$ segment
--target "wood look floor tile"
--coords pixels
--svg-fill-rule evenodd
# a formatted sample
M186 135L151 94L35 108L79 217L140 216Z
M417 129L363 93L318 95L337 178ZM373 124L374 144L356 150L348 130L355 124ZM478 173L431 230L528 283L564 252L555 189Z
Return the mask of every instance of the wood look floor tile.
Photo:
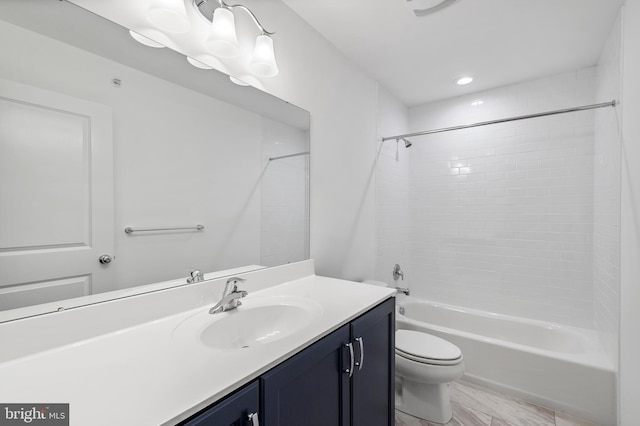
M430 422L426 420L417 418L396 410L396 426L490 426L491 422L491 416L481 412L470 410L454 402L452 403L453 417L448 423L444 424Z
M515 426L555 426L555 415L554 411L508 396L499 394L494 392L471 384L460 382L454 382L451 386L451 397L453 401L471 410L485 413Z
M453 414L453 418L446 426L490 426L491 420L491 416L485 413L465 407L455 402L452 402ZM438 426L437 424L433 424L434 426Z
M594 424L568 415L563 413L556 412L556 426L598 426Z
M396 410L395 426L599 426L592 423L561 413L557 413L552 410L538 406L516 398L500 394L491 390L472 384L458 381L451 384L451 397L453 412L453 419L445 425L432 423L425 420L416 418Z
M395 426L429 426L428 423L424 420L416 418L398 410L395 410Z
M492 420L491 425L489 426L518 426L504 420L494 417Z

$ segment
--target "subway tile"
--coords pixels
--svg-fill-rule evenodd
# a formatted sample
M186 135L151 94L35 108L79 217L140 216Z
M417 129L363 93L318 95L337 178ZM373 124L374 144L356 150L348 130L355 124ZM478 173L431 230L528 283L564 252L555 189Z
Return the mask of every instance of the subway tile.
M429 282L435 293L448 294L447 287L463 290L459 283L467 279L470 269L478 282L494 282L493 288L509 288L514 299L533 291L530 301L523 301L519 309L530 312L545 301L545 294L523 284L548 279L559 280L569 290L583 289L584 280L591 274L598 277L593 286L609 286L607 277L615 274L619 229L610 225L618 213L615 209L607 216L592 208L595 202L604 205L616 204L616 200L603 203L602 195L616 192L610 189L620 179L619 174L607 172L619 154L594 149L592 118L576 118L566 115L508 124L440 135L430 143L418 146L409 154L410 164L394 162L394 150L389 151L388 165L380 165L378 172L392 178L380 185L388 195L379 207L378 224L406 218L412 223L405 232L412 244L422 248L421 237L433 243L424 245L424 254L414 255L413 264L424 263L432 267L413 270L415 282ZM593 88L586 78L576 80L575 75L541 80L486 92L497 100L492 108L487 101L487 117L532 109L553 109L553 102L568 103L593 96ZM573 322L559 301L556 306L549 305L545 314L569 323ZM422 117L433 119L428 112L440 109L455 111L456 100L447 100L424 108ZM398 243L392 226L379 235L378 247ZM456 272L451 270L433 271L459 262L469 254L487 256L473 258ZM518 268L531 276L518 280L495 273L504 265L503 270L517 275ZM500 293L482 295L488 306L500 306ZM593 304L602 311L598 318L608 318L608 311L616 310L604 302ZM594 186L594 179L601 179L605 175L612 183L602 187ZM393 208L404 202L405 215L394 214ZM393 194L394 185L404 187L408 192ZM459 291L460 302L475 303ZM596 164L593 157L596 152L605 161ZM583 309L582 301L571 308ZM566 269L583 268L581 272ZM448 119L457 119L454 112ZM414 117L413 126L420 126Z

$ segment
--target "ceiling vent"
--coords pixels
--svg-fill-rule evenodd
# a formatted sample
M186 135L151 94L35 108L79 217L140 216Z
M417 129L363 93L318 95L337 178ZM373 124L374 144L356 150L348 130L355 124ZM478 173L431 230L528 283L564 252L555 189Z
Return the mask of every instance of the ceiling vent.
M459 0L404 0L408 8L418 17L425 16L436 12L449 6L458 1Z

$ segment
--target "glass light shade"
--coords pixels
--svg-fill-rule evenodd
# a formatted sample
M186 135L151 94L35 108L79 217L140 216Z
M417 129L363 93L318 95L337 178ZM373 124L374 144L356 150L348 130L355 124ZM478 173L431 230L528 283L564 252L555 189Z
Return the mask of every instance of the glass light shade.
M252 59L249 65L251 72L260 77L272 77L277 75L279 71L276 63L272 38L264 34L262 34L257 37L255 45Z
M237 85L242 86L249 86L249 83L246 82L236 77L230 75L229 77L230 81Z
M131 30L129 32L132 38L139 42L140 43L146 46L154 48L162 48L166 47L164 45L153 40L147 37L135 32Z
M150 20L154 25L163 30L172 33L184 33L189 31L190 27L190 23L186 11L185 5L183 0L152 0L148 9L148 16Z
M187 56L187 61L193 66L200 69L209 70L213 69L213 67L205 63L193 58Z
M210 33L205 43L210 52L217 56L227 58L238 56L240 52L237 39L235 25L235 19L231 10L223 7L219 7L214 10Z

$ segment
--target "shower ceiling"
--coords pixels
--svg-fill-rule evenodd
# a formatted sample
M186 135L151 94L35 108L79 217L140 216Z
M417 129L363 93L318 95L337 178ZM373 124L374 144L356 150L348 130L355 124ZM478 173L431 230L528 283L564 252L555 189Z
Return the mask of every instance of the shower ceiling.
M405 4L407 0L282 0L291 8L354 62L409 106L594 65L610 29L624 0L459 0L448 7L422 17L416 17ZM451 82L460 75L474 75L475 81L467 86L457 86Z

